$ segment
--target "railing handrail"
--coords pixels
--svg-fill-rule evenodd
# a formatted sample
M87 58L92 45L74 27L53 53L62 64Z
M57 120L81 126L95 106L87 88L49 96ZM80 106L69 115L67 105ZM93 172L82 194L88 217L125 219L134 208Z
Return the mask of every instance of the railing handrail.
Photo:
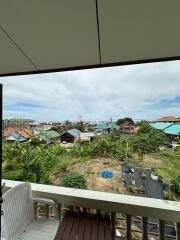
M118 212L132 215L137 216L141 216L151 218L155 218L163 220L171 221L180 222L180 202L164 200L142 197L134 196L112 193L96 191L76 189L62 187L50 185L39 184L31 183L34 198L35 197L39 197L50 198L55 200L60 203L64 204L80 206L88 208L92 208L114 212ZM6 190L15 186L23 182L2 179L2 182L5 183L5 188Z

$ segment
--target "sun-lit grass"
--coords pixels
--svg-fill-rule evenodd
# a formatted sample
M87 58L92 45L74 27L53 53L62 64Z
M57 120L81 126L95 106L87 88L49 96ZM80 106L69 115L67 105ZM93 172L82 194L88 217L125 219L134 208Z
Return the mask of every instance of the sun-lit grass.
M149 157L150 159L151 160L146 163L146 166L153 167L157 169L158 174L162 176L169 184L173 176L180 173L180 151L166 150L168 151L163 151L155 153L148 154L146 157L148 158Z

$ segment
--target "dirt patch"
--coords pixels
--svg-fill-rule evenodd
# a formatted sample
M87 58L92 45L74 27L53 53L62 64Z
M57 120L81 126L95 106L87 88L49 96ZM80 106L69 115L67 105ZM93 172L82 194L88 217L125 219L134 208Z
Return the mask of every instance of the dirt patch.
M86 176L86 177L88 184L88 189L91 190L103 191L110 192L126 194L127 192L123 182L122 177L120 166L120 162L117 161L117 160L105 158L96 158L92 159L88 159L87 161L81 162L77 159L77 165L74 159L73 160L73 164L68 168L68 172L76 172ZM58 185L61 179L66 173L58 172L60 173L55 174L52 179L53 180L53 184ZM110 179L105 179L101 177L101 172L103 172L104 171L109 171L113 172L113 177Z

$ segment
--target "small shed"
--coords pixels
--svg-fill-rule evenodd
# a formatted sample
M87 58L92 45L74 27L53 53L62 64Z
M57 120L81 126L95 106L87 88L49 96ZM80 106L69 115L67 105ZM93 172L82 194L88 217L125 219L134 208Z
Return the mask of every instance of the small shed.
M92 142L95 138L95 134L92 132L84 132L86 133L82 133L81 132L80 137L81 142Z
M66 142L71 143L75 141L76 139L80 138L81 133L82 132L77 129L71 129L69 130L68 130L61 135L60 138L61 142Z

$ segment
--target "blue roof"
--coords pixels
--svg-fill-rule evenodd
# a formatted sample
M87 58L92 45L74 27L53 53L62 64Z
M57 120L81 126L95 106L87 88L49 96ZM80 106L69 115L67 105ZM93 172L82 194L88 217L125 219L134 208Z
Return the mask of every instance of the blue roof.
M174 124L172 123L165 123L158 122L154 123L151 123L150 125L151 127L156 129L159 130L163 130L171 126L172 125Z
M71 136L78 138L76 137L80 137L81 131L80 131L77 129L71 129L67 131L70 135L73 135Z
M178 124L173 124L173 125L165 129L164 132L167 134L173 135L180 136L180 125Z
M14 140L19 140L21 142L28 140L19 134L20 133L15 132L11 134L14 138Z

